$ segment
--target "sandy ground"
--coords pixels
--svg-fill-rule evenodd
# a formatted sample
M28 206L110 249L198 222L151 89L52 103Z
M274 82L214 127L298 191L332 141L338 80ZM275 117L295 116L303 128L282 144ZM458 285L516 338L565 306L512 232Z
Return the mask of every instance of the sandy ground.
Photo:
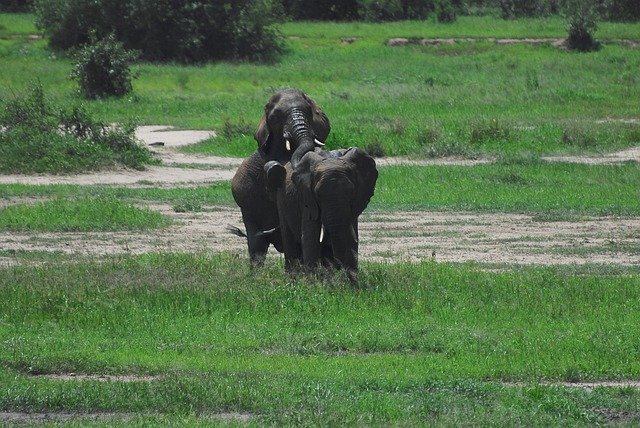
M445 212L409 212L379 213L366 211L361 218L360 229L361 238L360 257L365 260L386 261L435 259L439 261L536 265L593 263L630 266L640 266L640 218L582 218L578 221L539 221L534 216L523 214L488 214ZM0 249L7 251L32 251L59 252L81 255L106 255L128 253L187 251L232 251L246 258L246 243L242 240L226 231L227 224L243 226L238 207L218 206L205 206L201 212L176 213L171 205L145 205L171 217L177 222L169 228L150 232L70 233L28 233L0 232ZM0 176L0 183L104 185L125 186L178 186L201 185L231 178L242 159L183 155L174 150L179 146L191 144L214 135L211 131L183 131L162 127L141 127L137 136L162 158L165 166L150 168L146 171L125 170L68 176L33 176L11 175ZM549 157L549 161L581 162L598 164L640 160L640 146L625 151L599 157ZM377 159L378 166L401 164L446 164L469 165L490 160L475 161L452 159L417 161L397 159ZM0 200L0 208L25 200ZM10 257L0 258L0 265L13 263ZM269 257L283 257L272 249ZM184 165L198 165L200 168L185 168Z

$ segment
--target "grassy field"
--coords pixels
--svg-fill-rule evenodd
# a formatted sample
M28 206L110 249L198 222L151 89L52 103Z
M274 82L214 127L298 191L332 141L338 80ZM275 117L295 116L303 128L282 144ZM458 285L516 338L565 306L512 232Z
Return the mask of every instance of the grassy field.
M585 54L567 52L549 45L496 45L490 42L464 42L451 45L388 47L384 44L389 37L566 37L565 23L561 19L505 21L484 17L463 17L454 25L417 22L385 24L286 24L281 27L290 50L277 65L223 63L199 66L136 64L140 77L134 81L134 96L89 103L88 108L102 119L114 121L136 118L143 124L164 124L190 128L222 129L226 125L237 132L216 139L206 150L221 154L245 156L253 150L252 132L261 116L264 103L276 89L287 86L299 87L310 95L326 110L334 125L328 143L331 148L352 145L380 147L388 155L438 156L454 154L472 158L485 153L512 153L605 152L636 144L640 139L637 127L622 123L599 123L603 120L634 118L640 96L636 69L640 68L640 51L614 40L622 39L640 40L640 24L602 24L597 36L606 44L600 52ZM33 80L40 81L54 100L73 102L77 89L69 78L73 61L46 49L46 41L29 39L29 16L0 15L0 56L2 60L0 98L19 94ZM342 44L343 37L357 37L354 43Z
M592 391L549 384L545 382L639 378L640 366L635 355L640 344L637 277L575 277L549 269L531 269L510 273L485 273L471 267L424 262L420 264L365 265L362 281L367 290L355 291L339 281L304 280L284 282L280 266L271 265L261 272L249 272L245 262L223 255L166 254L91 260L54 260L44 265L0 269L2 326L1 373L0 409L29 412L66 411L115 413L108 424L123 418L121 423L206 425L220 414L246 415L252 425L385 425L390 424L579 426L605 422L610 415L636 414L640 393L634 388L598 388ZM64 380L43 376L52 373L97 373L117 376L105 382L95 378Z
M227 253L178 253L87 257L47 253L5 252L0 245L0 425L35 423L39 426L417 426L595 426L609 423L634 427L640 423L640 330L639 278L636 269L504 266L496 272L479 265L434 262L362 263L360 289L352 289L343 278L286 277L280 261L271 260L263 270L250 270L246 258ZM541 154L609 152L640 144L640 125L600 119L638 119L640 52L612 40L640 38L640 25L602 24L597 34L606 44L601 52L577 55L546 45L500 46L484 41L441 46L385 47L388 37L564 37L564 23L558 19L507 22L484 17L464 17L452 25L413 22L385 24L285 24L289 52L280 63L271 66L227 63L195 67L141 64L132 98L86 102L86 108L104 120L120 121L136 116L140 122L229 131L193 149L199 152L243 156L255 149L251 134L268 96L280 86L300 86L325 108L333 123L330 146L356 145L414 157L496 156L496 163L476 166L383 167L370 211L421 210L534 213L544 220L578 220L585 216L640 216L640 169L637 163L598 166L540 162ZM165 227L170 220L144 207L152 203L170 203L176 210L205 205L232 205L228 182L186 188L67 186L0 185L0 231L46 232L135 230ZM72 60L46 50L46 41L27 38L35 32L30 15L0 15L0 97L16 97L32 79L40 81L50 97L63 104L79 102L69 77ZM578 382L620 382L588 388ZM353 44L341 45L342 37L358 37Z

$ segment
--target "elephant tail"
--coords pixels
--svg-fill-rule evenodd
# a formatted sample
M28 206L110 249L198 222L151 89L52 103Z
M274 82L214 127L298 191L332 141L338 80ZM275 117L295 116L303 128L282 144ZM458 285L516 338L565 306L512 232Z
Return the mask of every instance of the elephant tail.
M239 228L231 225L227 225L226 230L231 233L235 235L243 238L247 238L247 235Z

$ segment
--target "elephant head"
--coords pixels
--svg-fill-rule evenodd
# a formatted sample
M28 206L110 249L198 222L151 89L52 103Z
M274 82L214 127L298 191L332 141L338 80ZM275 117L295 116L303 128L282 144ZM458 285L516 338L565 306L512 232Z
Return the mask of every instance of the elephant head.
M323 262L327 262L346 271L353 283L357 279L358 259L358 218L365 209L374 193L378 174L374 160L363 151L357 148L328 152L318 149L304 155L295 171L289 166L285 202L287 206L281 207L283 200L278 200L279 209L283 209L284 215L281 219L289 228L288 230L298 243L301 253L303 264L308 267L313 267ZM292 243L285 240L285 260L287 256L287 245ZM288 239L284 233L283 238Z
M309 97L299 90L295 89L285 89L273 95L266 104L262 118L255 132L254 137L258 144L258 150L266 162L275 161L283 165L291 160L294 170L304 154L313 151L317 145L323 145L330 131L329 119L321 108Z

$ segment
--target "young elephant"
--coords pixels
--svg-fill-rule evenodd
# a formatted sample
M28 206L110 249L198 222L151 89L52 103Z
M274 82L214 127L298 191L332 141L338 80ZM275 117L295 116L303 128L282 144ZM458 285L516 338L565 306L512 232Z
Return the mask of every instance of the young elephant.
M373 195L378 175L374 159L358 148L350 148L328 152L318 149L303 155L295 171L290 164L286 164L286 178L277 193L277 201L285 258L285 265L288 271L301 263L306 267L313 269L321 264L333 266L345 271L353 284L357 281L358 261L358 218L365 209Z

